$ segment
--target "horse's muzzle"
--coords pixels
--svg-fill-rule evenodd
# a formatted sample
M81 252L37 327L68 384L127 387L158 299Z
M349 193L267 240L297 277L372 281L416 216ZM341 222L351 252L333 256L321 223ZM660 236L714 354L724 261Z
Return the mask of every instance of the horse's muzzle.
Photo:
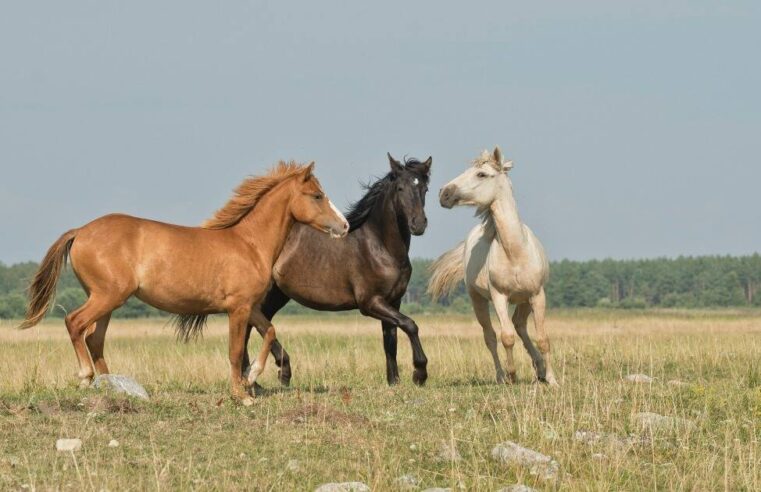
M419 219L417 217L410 220L409 225L410 231L413 235L418 236L423 235L427 227L428 223L427 218L423 217Z
M448 185L440 190L439 194L440 202L441 206L445 208L450 209L456 204L457 198L457 191L456 187L452 185Z

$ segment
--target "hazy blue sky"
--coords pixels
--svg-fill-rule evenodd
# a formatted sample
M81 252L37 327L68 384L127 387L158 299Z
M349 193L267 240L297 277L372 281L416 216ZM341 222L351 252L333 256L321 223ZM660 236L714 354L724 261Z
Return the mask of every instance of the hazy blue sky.
M38 260L61 232L114 210L183 224L198 224L227 199L230 191L245 175L260 173L280 158L313 159L327 192L342 208L361 194L358 181L387 172L385 153L434 158L427 234L413 241L413 255L432 257L460 241L475 221L470 210L445 211L438 206L437 191L481 150L499 144L516 165L512 175L522 218L535 230L553 259L622 258L688 254L737 254L761 251L761 211L757 191L761 182L761 9L758 2L673 1L473 2L284 2L94 1L2 2L0 15L0 261Z

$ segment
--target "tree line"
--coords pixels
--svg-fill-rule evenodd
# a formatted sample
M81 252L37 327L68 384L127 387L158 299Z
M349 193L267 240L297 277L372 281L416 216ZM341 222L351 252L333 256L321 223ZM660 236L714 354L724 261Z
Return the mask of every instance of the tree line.
M718 256L666 258L641 260L626 260L556 261L551 264L547 292L549 307L578 308L685 308L761 307L761 254L740 257ZM403 310L411 315L422 312L470 311L470 302L462 284L449 298L434 302L426 293L431 259L414 259L412 276L404 300ZM17 319L23 317L26 304L25 290L39 265L31 261L8 266L0 263L0 319ZM71 270L67 268L60 280L55 305L50 316L62 317L85 301L85 294ZM114 313L115 317L130 318L160 316L161 312L133 298ZM299 313L309 311L293 302L282 311L288 313Z

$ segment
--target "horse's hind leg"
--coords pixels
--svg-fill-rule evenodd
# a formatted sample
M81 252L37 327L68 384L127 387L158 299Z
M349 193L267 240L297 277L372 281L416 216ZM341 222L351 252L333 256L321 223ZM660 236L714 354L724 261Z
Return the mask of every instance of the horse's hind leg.
M471 291L469 293L475 315L483 330L484 341L488 349L492 356L496 372L496 381L501 384L505 382L505 373L500 362L499 358L497 340L496 334L492 325L490 316L488 300L476 293Z
M541 382L546 382L546 367L544 359L531 340L528 333L527 322L532 310L530 304L526 303L517 306L513 317L513 322L517 333L530 356L537 376L537 380Z
M86 341L95 369L98 374L108 374L109 370L104 358L104 348L106 332L111 318L111 313L108 313L97 321L96 321L94 330L86 337Z
M384 351L386 359L387 379L388 386L393 386L399 383L400 378L399 374L397 358L397 349L398 345L397 340L397 327L393 324L386 321L382 321L382 326L384 345Z
M80 387L84 388L89 386L94 375L94 369L89 350L85 341L88 329L98 320L110 313L119 303L111 303L105 298L91 294L87 301L79 308L68 315L65 319L65 323L70 336L71 341L78 359L80 369L78 376L80 379Z

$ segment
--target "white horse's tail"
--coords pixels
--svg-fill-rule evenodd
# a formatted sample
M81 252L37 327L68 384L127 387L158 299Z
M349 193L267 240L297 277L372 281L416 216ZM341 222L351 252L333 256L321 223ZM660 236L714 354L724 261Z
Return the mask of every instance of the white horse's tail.
M437 300L443 296L451 294L465 277L464 264L465 242L462 242L453 249L445 253L436 260L429 268L431 275L429 282L427 291L431 296L433 300Z

